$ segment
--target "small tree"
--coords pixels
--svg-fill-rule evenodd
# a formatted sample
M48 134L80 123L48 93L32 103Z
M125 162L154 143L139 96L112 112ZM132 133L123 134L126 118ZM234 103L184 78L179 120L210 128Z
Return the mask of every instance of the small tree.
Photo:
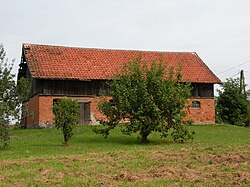
M15 75L11 73L11 72L13 68L14 59L10 64L8 61L5 57L6 54L4 48L2 44L0 44L0 141L3 141L4 145L6 148L9 144L9 139L8 127L11 120L13 118L17 115L16 110L16 103L17 105L16 98L16 89L15 91L16 85L14 79Z
M218 90L219 96L217 102L216 109L218 117L223 121L223 122L228 123L235 125L246 126L247 122L250 118L250 114L249 103L246 99L245 95L244 94L240 88L240 82L239 78L235 79L230 78L232 79L227 79L227 81L222 84L222 90Z
M4 145L4 147L8 147L10 138L9 135L8 130L10 122L14 119L18 119L20 115L22 107L23 108L24 108L22 105L22 101L26 99L30 90L30 83L25 78L21 78L18 82L18 84L16 84L15 79L14 81L15 76L12 72L14 61L13 59L11 63L9 63L8 59L5 58L6 54L4 48L2 44L0 44L0 141L3 141Z
M54 120L55 127L62 130L64 138L64 143L66 146L69 140L73 135L73 128L79 123L80 115L80 107L77 101L65 98L61 99L53 106Z
M167 66L167 64L162 62L161 57L159 62L154 61L151 63L143 63L140 57L138 57L131 62L127 63L117 75L113 79L109 84L112 98L112 103L103 98L99 104L99 109L108 118L99 122L105 127L101 129L97 127L94 131L107 137L110 130L115 128L120 121L129 121L129 123L124 124L122 127L122 133L129 135L134 132L138 132L141 138L142 142L147 142L147 136L153 131L162 133L162 137L166 137L170 129L172 129L171 135L175 141L183 142L193 137L191 132L190 134L183 125L187 122L184 119L186 114L187 100L190 96L190 83L183 84L180 68L175 70Z

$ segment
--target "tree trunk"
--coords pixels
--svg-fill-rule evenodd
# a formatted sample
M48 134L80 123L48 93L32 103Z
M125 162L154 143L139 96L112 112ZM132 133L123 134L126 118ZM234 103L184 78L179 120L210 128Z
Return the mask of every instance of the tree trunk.
M66 145L67 147L68 143L69 137L68 139L67 135L64 135L64 145Z
M141 139L142 143L148 143L148 139L147 138L149 134L150 133L141 133Z

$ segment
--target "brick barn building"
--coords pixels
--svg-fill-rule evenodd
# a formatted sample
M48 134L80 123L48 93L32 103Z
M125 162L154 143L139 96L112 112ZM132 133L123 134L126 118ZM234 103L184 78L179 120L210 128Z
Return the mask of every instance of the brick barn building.
M23 116L22 124L27 128L33 128L50 127L53 118L52 107L57 100L65 96L77 99L81 105L81 115L80 124L96 124L98 119L103 117L96 107L99 100L101 91L107 93L108 89L106 85L106 81L111 79L114 73L121 68L123 64L129 61L133 58L141 55L143 61L150 62L154 59L158 59L161 54L163 60L168 62L170 66L182 65L183 80L190 81L193 88L192 93L192 97L189 101L190 105L188 117L198 123L215 123L214 85L221 82L199 57L195 52L160 52L146 51L118 50L86 48L79 48L29 44L23 44L21 61L19 65L18 79L25 77L31 81L32 87L29 97L29 99L23 103L27 105L26 112Z

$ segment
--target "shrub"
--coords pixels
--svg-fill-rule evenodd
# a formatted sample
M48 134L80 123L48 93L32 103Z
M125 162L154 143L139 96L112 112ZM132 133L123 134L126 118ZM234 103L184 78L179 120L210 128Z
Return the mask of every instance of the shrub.
M73 128L79 123L80 115L80 108L79 103L75 100L64 98L59 100L58 100L53 107L54 119L54 123L56 128L62 130L64 139L64 143L66 146L69 140L73 135Z

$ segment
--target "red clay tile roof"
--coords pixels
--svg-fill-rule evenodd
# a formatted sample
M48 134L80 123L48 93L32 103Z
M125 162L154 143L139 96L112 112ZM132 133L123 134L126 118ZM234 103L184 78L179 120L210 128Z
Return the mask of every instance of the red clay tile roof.
M27 44L23 44L23 53L28 64L28 67L33 78L46 79L73 79L80 80L103 79L111 79L113 75L122 65L130 60L134 57L141 55L143 61L150 62L154 59L159 59L159 56L162 55L163 61L167 61L170 66L177 66L178 64L182 64L182 73L184 80L188 80L192 82L201 83L219 83L221 82L206 65L195 52L160 52L144 51L99 49L87 48L79 48L56 46L41 45Z

